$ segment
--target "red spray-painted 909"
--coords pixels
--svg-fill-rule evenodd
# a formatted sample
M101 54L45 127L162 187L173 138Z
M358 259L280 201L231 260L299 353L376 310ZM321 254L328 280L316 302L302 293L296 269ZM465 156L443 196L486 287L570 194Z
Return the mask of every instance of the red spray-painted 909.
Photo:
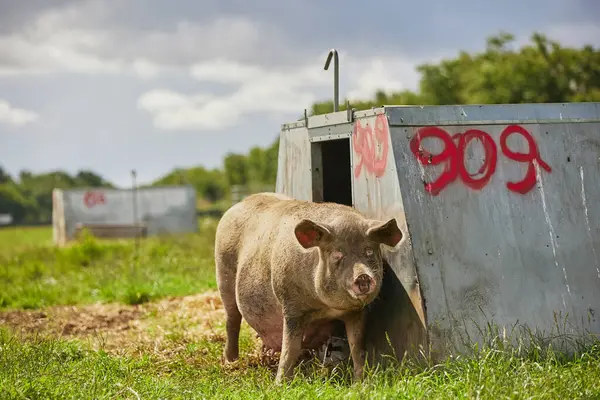
M364 128L359 120L355 121L353 136L353 148L359 159L354 171L355 177L359 177L364 167L369 173L373 173L377 177L381 177L385 174L389 147L389 132L387 120L385 115L381 114L376 116L374 129L367 124ZM381 151L379 155L377 153L377 141L381 147Z
M436 180L425 184L425 190L433 195L437 195L447 186L459 177L464 184L472 189L479 190L488 184L496 169L497 163L497 147L492 137L484 131L473 129L452 136L444 130L438 127L426 127L419 130L410 143L410 150L422 165L437 165L445 163L444 170ZM524 179L518 182L509 182L505 185L510 191L525 194L531 190L536 184L536 172L534 162L538 163L546 172L551 172L551 167L540 157L538 147L530 133L522 127L517 125L509 125L502 133L500 137L500 146L503 154L508 158L514 161L528 163L528 169ZM485 155L483 164L476 174L470 174L467 170L464 163L464 154L468 144L477 138L483 145ZM525 153L514 152L508 148L507 139L512 134L521 134L527 142L529 151ZM444 148L442 152L436 155L431 154L421 147L421 142L428 137L437 138L444 142ZM474 178L474 176L483 174L478 178ZM458 140L458 144L455 144L454 140Z

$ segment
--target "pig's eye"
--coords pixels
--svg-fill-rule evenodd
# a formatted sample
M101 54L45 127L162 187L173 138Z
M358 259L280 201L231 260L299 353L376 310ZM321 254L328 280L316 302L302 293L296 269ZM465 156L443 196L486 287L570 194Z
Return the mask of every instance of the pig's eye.
M331 255L332 259L337 262L341 260L343 257L344 256L342 252L338 251L333 251Z
M369 248L366 248L365 251L366 256L371 257L374 253L373 249Z

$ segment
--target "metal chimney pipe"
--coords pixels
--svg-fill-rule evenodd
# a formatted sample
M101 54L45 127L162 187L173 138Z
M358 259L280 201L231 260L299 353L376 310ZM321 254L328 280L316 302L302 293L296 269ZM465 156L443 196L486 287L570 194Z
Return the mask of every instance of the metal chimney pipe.
M334 63L334 97L333 102L334 112L339 111L339 60L338 53L336 49L330 49L324 68L326 70L328 70L333 57Z

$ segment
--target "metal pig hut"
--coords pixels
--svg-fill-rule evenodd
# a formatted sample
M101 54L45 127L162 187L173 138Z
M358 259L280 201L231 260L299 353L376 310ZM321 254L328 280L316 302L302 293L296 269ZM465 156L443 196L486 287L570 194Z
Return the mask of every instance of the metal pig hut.
M128 189L94 188L84 188L65 190L53 189L53 224L54 242L61 247L75 238L80 230L85 228L91 231L95 236L117 238L198 232L198 223L196 215L196 191L192 185L173 186L169 186Z
M556 333L557 323L579 336L600 334L600 233L600 103L421 106L383 106L375 109L338 111L336 83L333 113L306 117L281 127L276 192L315 202L330 201L352 206L372 218L384 219L395 217L405 236L395 252L383 249L387 264L382 292L368 313L367 351L371 354L414 354L420 347L434 357L462 350L466 342L484 342L485 327L492 323L508 334L516 326L525 326L543 336Z

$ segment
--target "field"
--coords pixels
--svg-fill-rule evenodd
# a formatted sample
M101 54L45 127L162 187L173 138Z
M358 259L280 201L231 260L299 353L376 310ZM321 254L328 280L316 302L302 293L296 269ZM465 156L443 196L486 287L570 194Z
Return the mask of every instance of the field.
M51 228L14 228L0 230L0 399L103 399L324 398L491 398L551 399L600 398L600 344L592 345L568 358L535 344L519 349L499 345L478 349L473 359L457 358L442 364L416 365L406 362L384 371L370 370L363 383L351 383L348 365L330 371L314 362L303 365L293 381L281 387L273 385L276 361L260 358L260 343L244 323L241 340L241 359L233 365L222 365L220 361L224 337L224 314L216 288L213 258L214 220L200 220L201 233L169 238L153 238L141 240L138 248L133 241L99 241L89 236L67 248L57 249L52 246Z

